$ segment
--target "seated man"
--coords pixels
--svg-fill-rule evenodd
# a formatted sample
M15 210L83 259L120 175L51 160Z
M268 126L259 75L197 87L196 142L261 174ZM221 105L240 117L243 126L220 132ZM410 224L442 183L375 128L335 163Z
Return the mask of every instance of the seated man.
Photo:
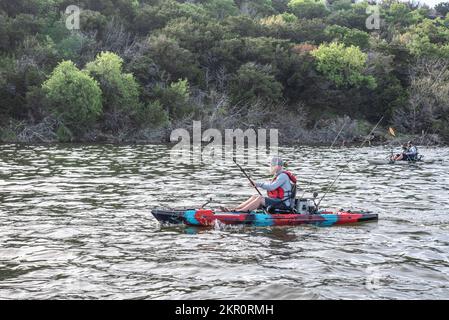
M244 212L250 212L258 209L271 207L271 208L287 210L290 209L293 204L294 191L296 188L297 178L291 173L284 170L284 163L282 159L278 157L272 158L270 172L274 177L271 182L255 183L253 185L268 191L268 197L266 197L255 195L231 211Z
M409 161L414 161L418 160L418 152L417 147L413 145L412 141L409 141L407 145L408 148L407 151L404 156L404 160Z
M412 141L410 141L405 145L404 150L405 151L401 154L396 156L393 160L396 161L416 161L418 158L418 152L417 147L413 145Z

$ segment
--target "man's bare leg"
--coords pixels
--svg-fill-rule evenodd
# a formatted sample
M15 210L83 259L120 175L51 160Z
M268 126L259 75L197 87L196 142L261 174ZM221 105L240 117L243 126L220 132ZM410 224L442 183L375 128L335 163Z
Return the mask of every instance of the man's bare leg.
M248 203L245 207L239 208L239 211L246 212L250 212L258 209L265 205L265 198L261 196L256 196L256 197L252 202Z
M254 201L258 196L256 195L254 195L249 198L249 199L242 203L238 206L234 208L229 209L224 207L221 207L221 210L225 212L233 212L242 211L242 208L244 208Z
M241 204L234 209L235 211L239 211L243 208L244 208L254 201L255 199L259 197L260 196L254 195L252 196L246 201Z

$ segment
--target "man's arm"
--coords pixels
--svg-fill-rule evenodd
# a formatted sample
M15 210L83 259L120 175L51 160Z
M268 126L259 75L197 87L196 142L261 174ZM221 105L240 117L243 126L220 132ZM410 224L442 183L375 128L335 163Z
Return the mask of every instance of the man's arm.
M408 152L407 150L406 155L414 155L418 152L417 151L416 147L411 148Z
M276 180L277 181L272 182L256 183L256 186L268 191L272 191L275 190L284 184L289 178L286 173L281 173L283 174L280 174Z

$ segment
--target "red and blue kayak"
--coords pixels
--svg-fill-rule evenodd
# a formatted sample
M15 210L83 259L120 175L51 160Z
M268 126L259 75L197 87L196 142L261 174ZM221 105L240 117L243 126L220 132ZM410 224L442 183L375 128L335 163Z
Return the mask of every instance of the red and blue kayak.
M221 212L212 210L200 209L191 209L187 210L183 209L178 210L174 209L154 209L151 214L160 222L167 224L184 224L190 226L203 226L201 227L213 226L218 222L225 225L242 225L262 227L277 226L291 226L308 224L327 227L328 226L353 224L378 220L378 215L370 212L362 211L355 212L342 210L337 212L333 212L325 210L320 210L312 214L298 214L294 213L272 214L262 211L256 211L248 213L240 212Z

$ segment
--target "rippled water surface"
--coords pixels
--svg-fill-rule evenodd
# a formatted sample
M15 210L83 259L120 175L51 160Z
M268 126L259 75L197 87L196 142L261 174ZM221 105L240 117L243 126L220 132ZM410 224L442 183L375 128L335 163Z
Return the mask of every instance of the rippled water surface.
M170 162L167 146L28 146L2 145L0 152L0 299L92 298L105 299L330 299L449 299L449 163L444 161L432 164L397 166L370 166L366 160L370 158L381 158L388 151L382 147L358 149L295 148L281 148L280 153L290 161L290 168L297 173L303 189L317 168L313 189L322 193L340 171L349 165L322 204L329 208L361 208L379 212L380 222L347 227L320 228L316 227L199 229L183 227L161 227L149 212L153 207L197 207L213 196L212 206L235 204L254 193L232 163L216 162L212 164L188 165ZM449 157L449 149L420 148L428 159L443 159ZM247 165L256 180L268 179L267 165Z

